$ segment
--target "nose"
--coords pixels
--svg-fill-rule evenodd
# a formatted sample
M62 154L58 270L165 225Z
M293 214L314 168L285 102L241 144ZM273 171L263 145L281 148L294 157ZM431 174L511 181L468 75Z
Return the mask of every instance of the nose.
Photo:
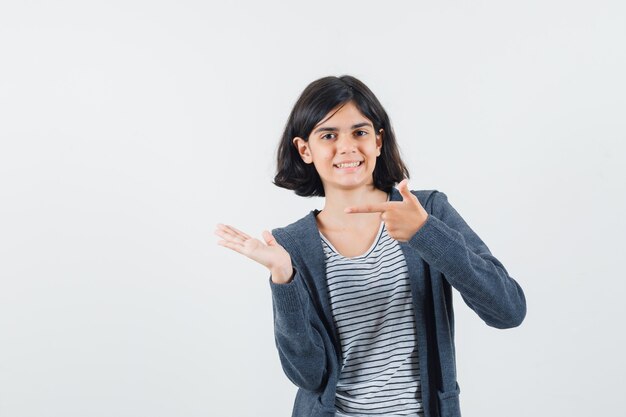
M353 138L351 134L345 133L347 134L339 134L336 143L337 147L337 151L342 154L351 153L356 152L356 148L357 142L355 138Z

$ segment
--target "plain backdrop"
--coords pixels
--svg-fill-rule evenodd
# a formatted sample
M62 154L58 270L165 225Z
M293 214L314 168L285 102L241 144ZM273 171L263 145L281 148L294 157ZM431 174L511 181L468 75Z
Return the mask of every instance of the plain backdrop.
M289 416L296 389L282 373L274 343L269 279L266 269L216 244L215 225L223 221L259 237L262 230L287 225L324 203L273 186L275 149L292 106L306 84L322 76L350 74L364 80L390 113L403 156L411 171L411 189L439 189L525 290L529 312L523 326L508 330L490 329L456 296L458 370L462 409L465 417L624 416L622 396L626 382L625 273L626 6L623 1L346 1L287 2L271 1L1 1L0 6L0 417Z

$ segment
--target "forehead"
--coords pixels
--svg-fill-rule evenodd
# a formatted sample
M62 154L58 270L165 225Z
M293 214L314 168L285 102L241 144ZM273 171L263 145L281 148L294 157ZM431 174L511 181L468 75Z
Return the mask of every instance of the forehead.
M316 124L314 128L332 126L353 125L357 123L367 122L372 123L365 115L364 116L353 101L348 102L338 106L326 114L318 124Z

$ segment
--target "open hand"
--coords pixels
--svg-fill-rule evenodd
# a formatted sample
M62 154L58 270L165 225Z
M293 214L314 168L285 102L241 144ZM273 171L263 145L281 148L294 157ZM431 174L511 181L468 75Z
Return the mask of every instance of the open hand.
M274 238L270 232L266 230L262 233L265 243L258 239L253 238L241 231L231 226L222 224L218 224L214 234L223 239L217 242L220 245L226 247L247 257L255 261L268 268L272 275L272 280L277 283L283 283L288 282L291 278L293 271L290 255Z
M408 184L408 180L404 179L398 185L398 189L403 198L403 201L392 201L346 208L345 212L350 214L357 213L381 213L381 218L384 223L389 235L396 240L404 242L410 240L413 235L421 228L426 221L428 215L426 211L419 202L417 198L409 191Z

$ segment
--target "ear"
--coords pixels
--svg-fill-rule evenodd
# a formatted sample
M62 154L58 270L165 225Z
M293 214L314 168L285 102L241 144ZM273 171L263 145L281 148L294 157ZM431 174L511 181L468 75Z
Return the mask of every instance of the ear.
M310 150L309 143L300 137L296 137L293 139L293 143L302 159L306 164L312 163L312 159Z
M380 156L381 154L382 142L383 138L384 130L381 128L376 136L376 142L377 152L377 156Z

